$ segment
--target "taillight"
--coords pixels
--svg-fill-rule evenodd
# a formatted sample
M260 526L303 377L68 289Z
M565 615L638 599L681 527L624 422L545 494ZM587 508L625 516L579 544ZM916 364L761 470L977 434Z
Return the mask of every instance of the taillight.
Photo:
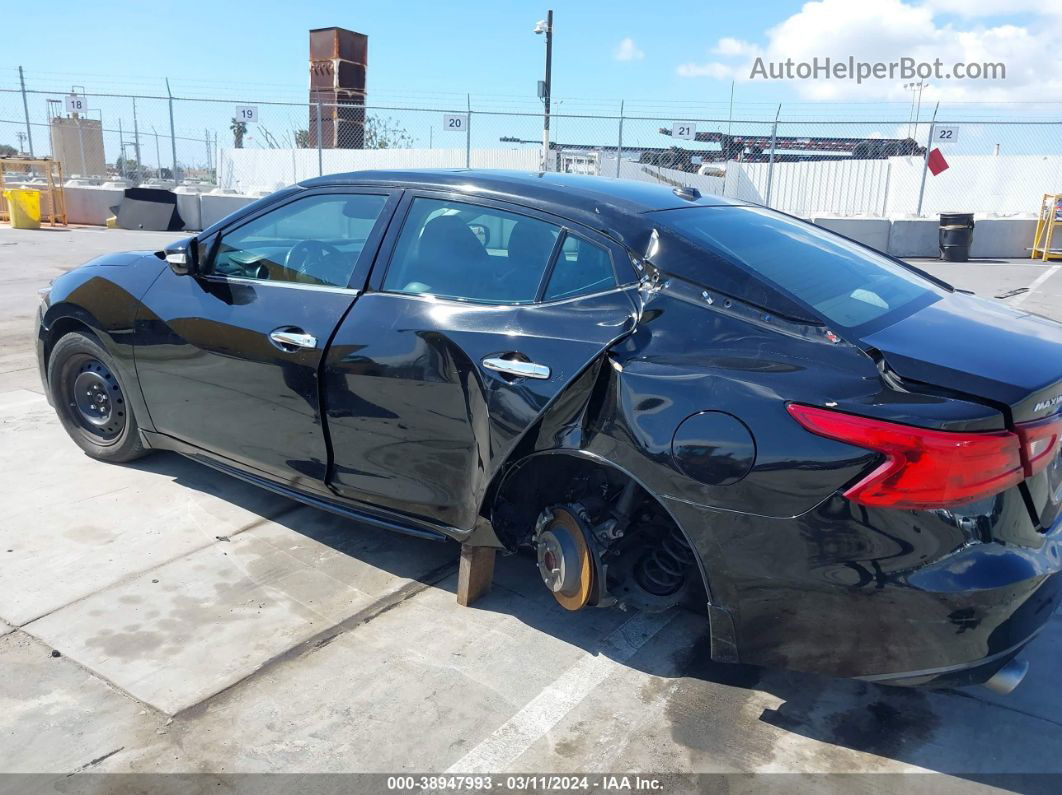
M846 498L866 505L907 509L932 509L956 506L994 495L1021 482L1026 475L1019 436L1008 431L961 433L926 429L791 403L788 412L806 429L815 434L882 453L886 459L881 465L846 491Z
M1025 468L1025 476L1030 477L1044 470L1052 460L1058 451L1062 437L1062 413L1039 421L1017 424L1016 431L1021 441L1021 447Z

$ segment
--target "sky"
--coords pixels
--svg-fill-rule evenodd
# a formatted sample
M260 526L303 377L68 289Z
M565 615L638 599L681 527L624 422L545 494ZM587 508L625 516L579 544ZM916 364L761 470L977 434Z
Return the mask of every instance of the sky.
M553 0L555 20L553 95L563 105L582 110L617 108L621 98L638 107L699 104L716 109L728 104L733 81L737 105L813 102L906 103L910 97L897 78L858 85L853 81L748 80L755 58L809 60L815 56L875 61L909 57L928 60L1005 62L1006 81L930 81L922 101L1062 101L1062 78L1053 56L1062 37L1062 0L844 0L669 3L666 8L640 0ZM16 66L23 65L31 86L66 90L74 82L96 91L162 93L167 75L177 95L256 95L260 98L303 98L307 81L307 29L336 25L369 35L368 92L377 99L462 99L467 92L479 103L502 107L536 107L535 88L543 70L543 37L531 33L536 21L545 16L546 4L508 0L405 2L318 0L300 2L199 0L91 3L55 0L47 3L11 2L3 13L7 30L39 31L42 35L7 37L0 55L0 88L17 85Z
M1062 73L1055 67L1062 36L1062 0L769 0L674 2L665 7L643 0L554 0L553 141L614 145L619 135L615 118L623 101L625 145L667 146L659 130L684 119L698 120L699 128L769 136L776 111L783 121L780 136L927 137L933 105L942 100L941 120L1062 120ZM383 2L376 0L256 0L101 2L11 0L3 11L4 30L25 30L28 35L6 36L0 51L0 144L14 144L25 128L17 72L22 67L31 93L28 107L39 144L47 135L48 99L60 99L75 86L85 87L92 118L103 120L108 151L116 150L136 123L144 162L163 161L170 114L164 99L139 100L135 110L126 95L166 97L166 77L175 96L219 100L175 103L175 127L180 160L209 162L211 149L231 143L230 122L238 103L261 104L261 121L247 132L246 147L286 148L314 122L307 119L308 29L334 25L369 35L367 103L408 135L407 147L463 146L461 139L444 131L442 110L499 111L473 115L471 146L498 146L499 139L541 140L541 106L535 88L544 71L544 37L532 33L550 1L470 0ZM1003 62L1007 77L988 81L931 79L921 92L920 127L909 124L913 95L899 77L861 82L850 80L750 79L754 64L828 59L942 61L949 71L955 62ZM952 151L1030 154L1062 150L1061 127L967 126Z

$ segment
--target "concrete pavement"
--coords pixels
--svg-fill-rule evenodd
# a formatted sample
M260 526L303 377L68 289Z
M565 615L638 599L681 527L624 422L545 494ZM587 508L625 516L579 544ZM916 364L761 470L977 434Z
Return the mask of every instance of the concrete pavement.
M1055 684L1062 647L1062 616L1057 615L1027 654L1033 664L1028 680L1009 698L978 689L941 692L894 689L822 677L761 671L707 663L704 619L686 612L644 617L607 609L567 613L545 592L531 561L518 556L500 559L493 592L470 609L455 605L457 546L384 533L284 500L172 454L160 454L124 467L93 462L68 440L43 398L30 345L37 290L61 271L103 251L162 246L173 235L99 230L25 232L0 228L0 471L6 508L0 540L0 772L38 772L56 784L72 773L433 772L487 769L532 772L942 772L965 778L985 773L1062 772L1062 695ZM1034 283L1047 266L1027 263L919 264L981 294L996 295ZM1023 299L1023 307L1062 318L1062 274L1054 274ZM889 779L861 780L862 789L887 789Z

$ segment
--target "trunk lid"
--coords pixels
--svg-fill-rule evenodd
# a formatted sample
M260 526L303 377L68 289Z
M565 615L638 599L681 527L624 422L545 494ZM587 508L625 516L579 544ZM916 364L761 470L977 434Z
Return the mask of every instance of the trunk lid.
M952 293L888 326L862 336L859 342L880 351L889 367L902 378L956 391L1007 409L1013 423L1037 422L1062 413L1062 324L997 302L961 293ZM1062 514L1062 447L1045 470L1024 482L1034 519L1047 530Z

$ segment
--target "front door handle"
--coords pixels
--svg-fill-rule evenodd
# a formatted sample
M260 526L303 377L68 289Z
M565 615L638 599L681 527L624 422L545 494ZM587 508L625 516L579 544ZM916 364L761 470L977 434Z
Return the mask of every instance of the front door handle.
M301 348L312 349L317 347L317 341L315 337L300 330L287 327L283 327L270 332L269 337L272 342L284 350L289 350Z
M482 360L483 367L509 375L537 379L548 379L552 373L548 366L515 359L496 357L487 357Z

